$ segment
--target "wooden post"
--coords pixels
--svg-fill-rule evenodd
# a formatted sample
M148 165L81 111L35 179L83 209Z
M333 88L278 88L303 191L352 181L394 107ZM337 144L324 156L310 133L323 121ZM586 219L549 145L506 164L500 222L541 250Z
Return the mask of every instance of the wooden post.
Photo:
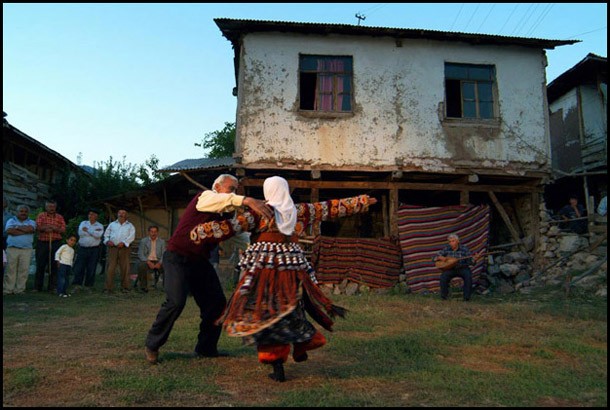
M521 238L520 238L518 233L512 224L506 212L502 206L497 199L496 195L492 191L488 191L488 194L490 197L508 228L512 236L514 241L522 244Z
M388 211L388 204L387 195L382 195L381 202L382 200L382 206L383 228L383 236L387 238L390 234L390 223Z
M319 236L321 233L321 223L314 223L309 229L309 235L311 235L314 237ZM310 202L313 203L319 202L319 188L311 188L310 191Z
M463 191L460 191L460 205L464 206L469 204L469 191L465 190L461 190Z
M531 194L531 221L532 225L531 228L533 236L534 244L534 269L538 270L541 265L542 257L537 251L539 247L541 241L540 228L540 194L535 192Z
M141 235L142 237L145 236L146 231L145 230L144 223L144 219L145 217L142 203L141 196L139 196L137 197L138 201L140 210L140 225Z
M395 237L399 237L398 226L398 219L397 214L399 205L398 202L398 190L396 187L392 186L389 191L389 199L388 210L390 226L390 236Z
M310 202L313 203L319 202L319 189L317 188L311 188L310 193Z

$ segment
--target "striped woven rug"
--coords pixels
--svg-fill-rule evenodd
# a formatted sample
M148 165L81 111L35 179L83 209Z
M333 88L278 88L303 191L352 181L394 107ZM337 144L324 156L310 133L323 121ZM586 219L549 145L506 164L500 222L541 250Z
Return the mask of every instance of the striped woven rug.
M363 238L339 238L319 236L314 241L312 257L312 264L316 270L316 276L321 283L340 283L345 279L372 287L391 287L397 283L401 269L401 255L400 248L394 243L388 240Z
M424 207L405 205L398 209L398 228L404 268L409 288L413 293L436 292L440 291L439 282L441 271L437 269L432 261L432 257L447 244L447 234L454 233L459 236L461 244L465 245L474 253L488 249L490 210L489 205L470 206ZM473 284L477 279L484 270L486 258L471 268L473 275Z

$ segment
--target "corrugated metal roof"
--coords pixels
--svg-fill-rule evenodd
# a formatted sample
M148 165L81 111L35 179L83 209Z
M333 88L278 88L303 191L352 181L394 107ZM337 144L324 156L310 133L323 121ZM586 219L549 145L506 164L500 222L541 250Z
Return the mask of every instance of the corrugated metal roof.
M593 53L589 53L586 57L569 69L564 72L547 85L547 90L548 102L552 103L571 89L579 85L588 84L592 84L597 85L598 80L607 79L607 58L597 55Z
M235 159L231 157L224 157L222 158L210 158L188 159L180 161L170 166L159 169L159 172L174 172L189 171L206 170L220 168L232 167L235 163Z
M434 30L376 27L362 26L343 24L312 23L238 19L217 18L213 19L225 37L233 43L238 43L242 34L254 32L285 32L307 34L320 34L324 35L333 34L379 36L393 37L398 39L413 38L447 41L458 41L475 44L517 45L537 48L552 49L557 46L573 44L581 40L555 40L468 33L439 31Z

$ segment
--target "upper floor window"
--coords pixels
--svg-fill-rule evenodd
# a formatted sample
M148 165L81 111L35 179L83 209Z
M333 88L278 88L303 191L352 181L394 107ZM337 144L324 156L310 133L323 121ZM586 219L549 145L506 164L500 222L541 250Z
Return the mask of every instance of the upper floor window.
M490 119L494 118L494 98L493 87L495 80L495 67L491 65L473 65L467 64L445 63L446 117L455 118Z
M322 112L352 112L352 57L308 55L301 55L299 63L300 83L299 91L300 99L300 109Z

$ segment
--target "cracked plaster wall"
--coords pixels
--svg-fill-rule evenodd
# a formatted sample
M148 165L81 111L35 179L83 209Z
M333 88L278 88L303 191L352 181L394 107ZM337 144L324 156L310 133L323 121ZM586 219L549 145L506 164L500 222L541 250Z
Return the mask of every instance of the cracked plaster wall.
M400 165L431 171L447 169L456 165L492 167L529 164L533 168L547 165L549 154L548 116L545 110L545 55L543 50L516 47L476 46L458 43L418 40L402 40L402 47L397 47L395 40L387 37L373 38L332 35L324 36L263 33L245 35L241 51L237 119L238 152L244 164L260 162L293 161L313 166L328 165L336 167L384 167ZM353 56L354 115L344 118L316 118L299 114L298 85L299 53L327 55ZM445 62L495 65L501 122L494 127L443 126L444 82L444 66Z

